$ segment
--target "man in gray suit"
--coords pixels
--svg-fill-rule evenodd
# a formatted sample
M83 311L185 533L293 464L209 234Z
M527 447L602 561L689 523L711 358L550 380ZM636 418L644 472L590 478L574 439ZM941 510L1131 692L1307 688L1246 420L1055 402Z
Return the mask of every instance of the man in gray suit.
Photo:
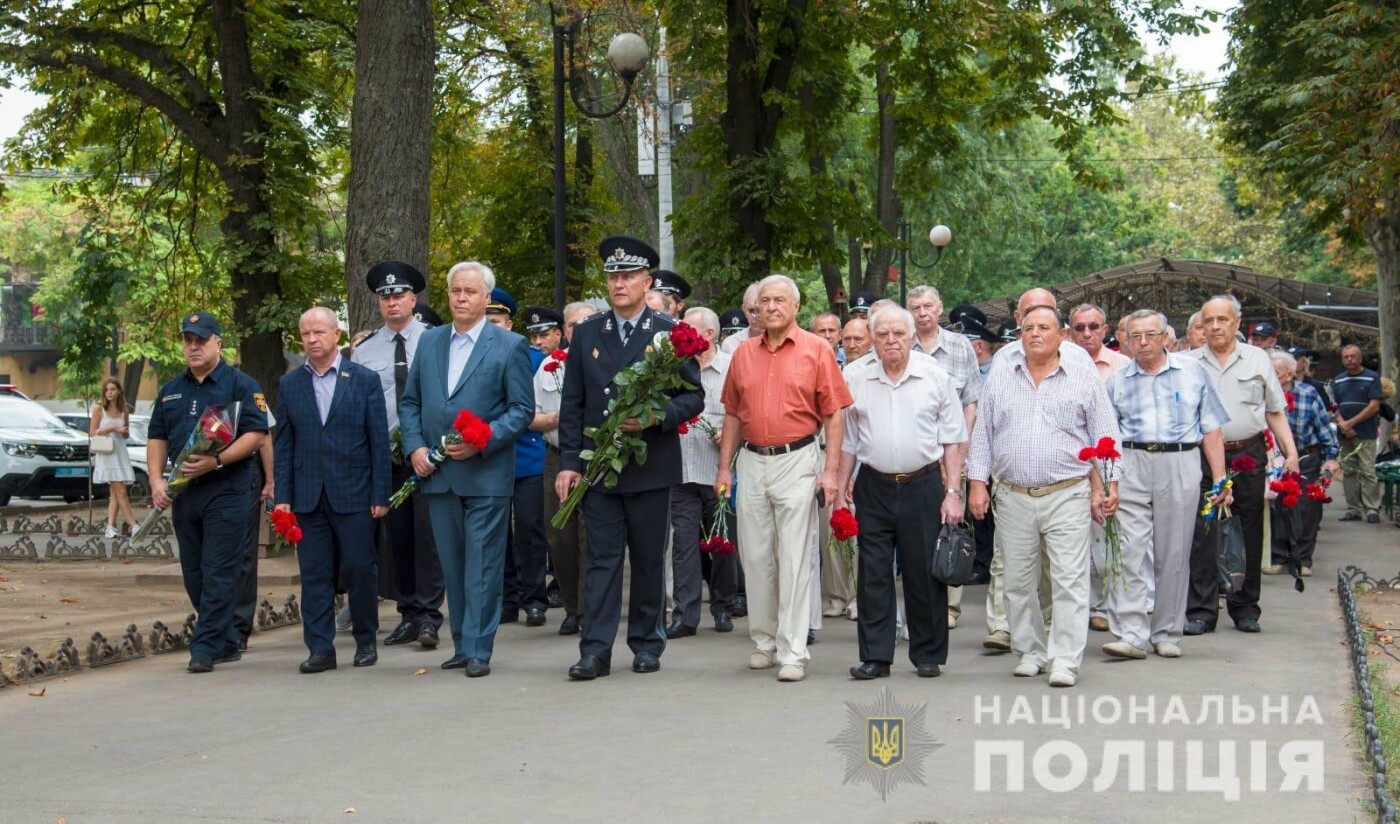
M514 441L534 418L534 397L528 344L522 336L485 322L485 308L496 281L491 268L471 260L454 265L447 276L452 324L424 332L411 367L400 408L401 439L416 474L422 478L434 534L443 569L455 655L441 666L445 669L464 668L468 677L487 676L502 605L502 580L510 504L514 486ZM444 447L448 459L438 466L428 459L430 449L440 443L463 408L490 425L492 436L482 452L467 443Z

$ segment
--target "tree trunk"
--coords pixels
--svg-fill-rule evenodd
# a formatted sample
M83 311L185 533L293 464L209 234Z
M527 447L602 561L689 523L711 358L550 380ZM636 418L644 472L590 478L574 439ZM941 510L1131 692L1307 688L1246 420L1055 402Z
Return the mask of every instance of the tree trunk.
M841 268L836 258L830 256L838 255L839 251L834 223L830 217L823 216L820 220L822 235L826 242L822 255L819 260L819 267L824 287L828 309L841 317L844 306L838 301L844 294ZM812 155L808 162L809 170L813 176L824 176L827 171L827 159L824 153L819 152Z
M1380 360L1380 374L1393 380L1400 379L1400 367L1397 363L1397 357L1400 353L1400 198L1390 197L1377 217L1373 218L1365 226L1365 236L1377 262L1377 289L1379 296L1379 325L1381 345Z
M591 203L589 196L595 175L593 142L589 125L580 123L576 130L574 175L568 201L577 205L566 224L568 253L567 260L566 300L571 301L579 300L583 292L585 267L591 251L581 245L581 239L588 234L591 212L580 210L577 206Z
M895 195L894 184L897 147L894 112L895 96L888 63L880 63L876 70L878 147L875 204L876 219L888 237L897 237L897 224L899 217L899 205ZM863 288L882 298L885 294L888 283L888 272L893 259L894 249L888 243L878 242L872 250L865 272Z
M397 259L411 264L427 275L430 221L429 180L430 175L435 41L431 0L360 0L352 116L345 272L349 297L348 316L351 333L381 325L377 302L365 283L367 269L383 259Z
M132 399L129 403L134 407L135 400L138 396L139 388L143 375L145 363L145 359L138 359L126 364L122 379L123 393L126 398Z

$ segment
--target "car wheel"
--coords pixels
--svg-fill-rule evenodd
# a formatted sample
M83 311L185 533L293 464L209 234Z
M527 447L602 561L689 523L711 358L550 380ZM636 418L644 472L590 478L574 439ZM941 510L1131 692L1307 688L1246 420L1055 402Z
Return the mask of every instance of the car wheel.
M73 503L85 500L85 496L79 495L64 495L63 500L67 503Z
M135 469L133 482L130 487L129 494L132 497L149 497L151 494L151 490L148 476L143 472Z
M6 506L9 504L11 495L7 494L0 494L0 506Z

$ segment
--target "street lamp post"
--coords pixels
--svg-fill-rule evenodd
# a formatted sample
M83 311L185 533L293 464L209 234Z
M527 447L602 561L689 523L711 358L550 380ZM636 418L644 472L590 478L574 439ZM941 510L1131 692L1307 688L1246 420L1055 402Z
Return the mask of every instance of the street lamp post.
M912 258L910 247L910 223L902 218L897 225L898 238L900 242L900 268L899 272L900 304L905 305L907 294L907 269L910 264L922 270L928 270L939 264L945 248L952 242L952 232L947 226L940 224L933 226L928 235L928 240L935 250L935 255L932 261L924 263Z
M567 248L566 239L565 120L564 88L567 82L575 108L584 116L595 119L607 118L619 112L630 101L634 80L650 58L649 48L643 38L634 33L621 33L613 38L608 48L607 61L609 67L624 82L624 95L616 105L604 111L590 109L580 91L580 80L573 64L573 30L571 21L560 20L559 9L550 3L553 43L553 95L554 297L555 308L562 312L566 299L566 270ZM568 78L565 69L566 61L568 65Z

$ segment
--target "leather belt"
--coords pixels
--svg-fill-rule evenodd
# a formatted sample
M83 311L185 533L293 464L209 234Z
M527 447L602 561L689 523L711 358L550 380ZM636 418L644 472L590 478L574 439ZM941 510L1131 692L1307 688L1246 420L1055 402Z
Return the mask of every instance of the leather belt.
M758 446L748 442L744 442L743 447L761 456L773 456L787 454L808 446L816 441L816 435L810 435L785 445L775 446Z
M1238 441L1228 441L1224 443L1224 450L1227 452L1233 452L1245 449L1263 440L1263 431L1252 436Z
M1322 444L1314 444L1299 450L1299 456L1308 456L1321 453L1322 449Z
M940 462L936 461L911 472L901 473L886 473L879 471L864 463L861 468L861 473L869 473L878 478L899 485L906 484L937 470L940 466Z
M999 484L1015 492L1027 495L1034 498L1044 497L1055 492L1063 490L1085 481L1084 477L1078 477L1063 480L1052 484L1034 487L1024 487L1000 480Z
M1132 442L1124 441L1123 448L1145 451L1151 453L1176 453L1194 450L1198 447L1198 443L1166 443Z

